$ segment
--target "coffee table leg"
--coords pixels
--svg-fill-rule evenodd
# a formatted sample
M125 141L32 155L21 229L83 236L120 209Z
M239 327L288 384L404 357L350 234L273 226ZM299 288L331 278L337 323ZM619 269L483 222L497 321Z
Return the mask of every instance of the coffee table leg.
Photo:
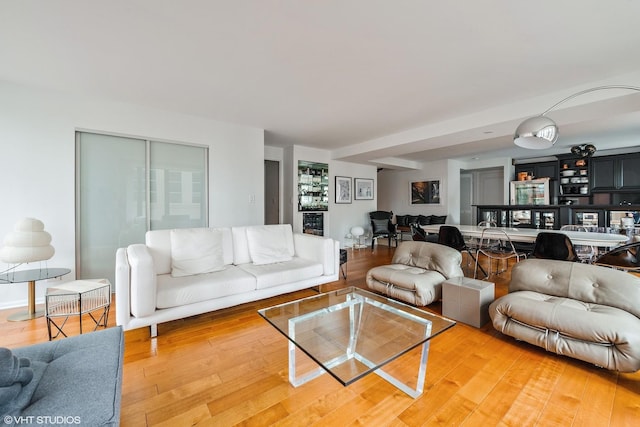
M296 348L295 344L290 341L288 343L289 358L288 356L289 374L289 382L295 387L299 386L318 377L327 372L322 368L318 368L298 377L296 374Z
M413 388L386 372L382 368L372 371L414 399L420 396L423 392L425 380L427 363L429 348L429 341L426 341L422 346L422 351L418 373L417 382L415 388ZM374 366L374 364L368 360L363 358L358 354L357 359L366 365L370 366Z

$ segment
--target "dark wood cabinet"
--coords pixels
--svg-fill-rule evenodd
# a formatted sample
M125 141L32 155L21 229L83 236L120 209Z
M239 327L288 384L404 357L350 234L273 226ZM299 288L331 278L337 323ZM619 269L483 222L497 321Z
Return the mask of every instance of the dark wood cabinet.
M623 155L596 157L591 159L591 165L592 185L591 189L595 192L614 191L631 191L640 189L640 153L632 153Z
M549 177L552 180L556 180L558 176L558 163L555 161L551 161L549 162L545 162L537 163L534 172L534 176L537 178Z
M616 159L612 157L609 156L605 157L601 157L593 158L591 164L592 186L591 191L606 191L615 190L616 183L615 174L616 166L615 168Z
M529 163L519 164L515 164L515 175L517 179L519 173L524 172L531 176L535 178L541 178L548 177L552 180L556 180L558 176L558 161L548 161L546 162Z
M626 155L620 159L620 190L640 190L640 153L634 153L636 154Z
M558 170L559 166L557 161L547 161L543 162L515 164L515 176L517 180L520 173L525 173L530 176L535 177L533 179L550 177L550 199L551 203L557 203L557 197L560 193L558 174Z

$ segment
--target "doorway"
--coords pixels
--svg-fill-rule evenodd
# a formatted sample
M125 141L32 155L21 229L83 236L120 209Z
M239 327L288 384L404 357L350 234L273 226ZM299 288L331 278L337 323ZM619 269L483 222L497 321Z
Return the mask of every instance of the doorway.
M499 205L504 203L504 169L500 167L493 168L470 170L460 170L460 224L465 225L475 225L478 223L477 214L477 210L474 205Z
M265 209L264 216L265 224L279 224L280 220L280 199L279 195L280 191L280 182L279 178L280 172L280 162L271 160L265 160L264 163L264 197L265 201L264 208Z

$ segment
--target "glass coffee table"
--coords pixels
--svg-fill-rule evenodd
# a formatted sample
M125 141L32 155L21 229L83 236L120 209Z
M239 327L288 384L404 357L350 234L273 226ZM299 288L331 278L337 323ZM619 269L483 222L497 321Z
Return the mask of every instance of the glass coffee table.
M419 397L423 393L430 339L456 325L454 321L355 287L350 287L259 310L259 314L288 338L289 382L297 387L327 372L345 386L350 384L370 373L374 372L413 398ZM420 345L422 350L415 387L410 386L382 370L383 366ZM296 369L296 346L321 367L298 376Z

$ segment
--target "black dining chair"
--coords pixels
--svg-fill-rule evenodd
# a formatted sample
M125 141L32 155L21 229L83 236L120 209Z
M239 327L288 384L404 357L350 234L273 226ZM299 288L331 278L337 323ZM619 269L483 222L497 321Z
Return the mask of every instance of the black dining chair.
M424 241L434 243L438 243L438 235L428 233L421 227L416 223L410 223L410 227L412 239L414 241Z
M554 232L539 232L536 238L532 254L533 259L534 258L560 260L575 262L580 260L570 239L566 234Z
M441 225L439 229L438 238L438 243L468 254L467 267L469 267L472 259L477 266L477 260L473 250L467 246L467 244L458 228L454 226L445 225ZM480 266L481 271L486 275L485 270Z
M595 264L629 272L640 272L640 241L637 241L617 247L599 256L594 262Z

